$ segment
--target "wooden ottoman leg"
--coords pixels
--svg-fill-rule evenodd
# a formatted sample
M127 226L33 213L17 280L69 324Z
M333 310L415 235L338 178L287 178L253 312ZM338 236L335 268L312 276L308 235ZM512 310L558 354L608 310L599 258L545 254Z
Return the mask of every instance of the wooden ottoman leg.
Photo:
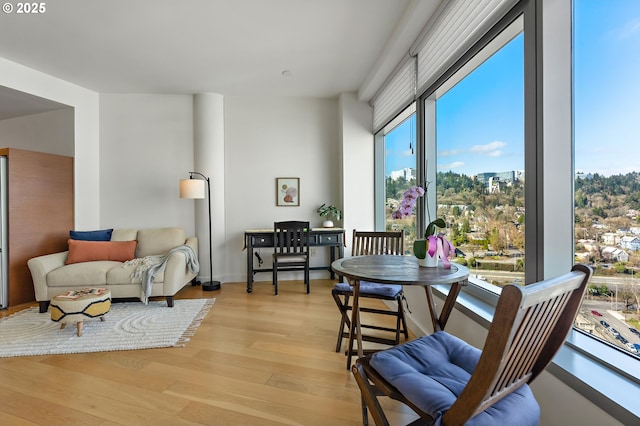
M78 337L82 336L83 326L83 321L78 321L77 324L77 335Z

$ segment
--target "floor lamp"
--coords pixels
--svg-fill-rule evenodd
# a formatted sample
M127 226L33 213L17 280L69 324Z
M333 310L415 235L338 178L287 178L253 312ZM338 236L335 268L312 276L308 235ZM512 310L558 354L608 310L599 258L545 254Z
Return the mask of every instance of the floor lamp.
M189 172L189 179L180 179L180 198L195 199L203 199L208 198L209 218L209 239L210 281L202 284L202 289L206 291L211 291L221 289L221 282L213 280L213 267L212 242L211 219L211 202L210 179L201 173L197 172ZM202 176L202 179L194 179L194 175ZM207 186L207 197L205 197L205 181Z

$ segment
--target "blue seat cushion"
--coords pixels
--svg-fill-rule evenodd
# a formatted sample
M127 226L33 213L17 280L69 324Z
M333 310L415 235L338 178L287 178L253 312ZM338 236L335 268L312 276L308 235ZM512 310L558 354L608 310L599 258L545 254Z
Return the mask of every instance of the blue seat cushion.
M400 285L381 284L363 281L360 281L360 295L366 296L367 295L375 295L384 297L395 298L398 294L402 292L402 286ZM334 290L343 293L352 293L354 288L347 283L338 283L334 286Z
M408 342L387 350L375 353L371 356L370 365L383 377L422 410L435 419L437 425L443 415L451 406L466 385L479 359L481 351L458 338L442 331ZM528 385L525 385L469 420L466 425L482 426L491 425L533 426L538 424L540 409Z

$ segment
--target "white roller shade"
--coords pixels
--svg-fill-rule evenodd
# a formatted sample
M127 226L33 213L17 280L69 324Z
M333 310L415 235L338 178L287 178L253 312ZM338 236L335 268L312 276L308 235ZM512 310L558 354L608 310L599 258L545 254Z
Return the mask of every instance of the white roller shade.
M413 102L415 94L415 58L406 55L403 60L394 70L394 71L372 100L371 104L373 107L373 122L374 132L378 132L382 128L399 113Z
M442 8L427 25L410 51L417 53L418 59L417 90L419 95L432 84L516 4L517 0L453 0L443 3Z

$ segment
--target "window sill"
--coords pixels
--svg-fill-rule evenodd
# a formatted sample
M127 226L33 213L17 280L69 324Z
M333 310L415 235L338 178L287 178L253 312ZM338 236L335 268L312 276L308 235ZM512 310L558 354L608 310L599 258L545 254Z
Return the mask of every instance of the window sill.
M575 330L571 330L566 342L548 367L547 371L623 424L637 424L640 414L640 406L637 402L638 390L640 386L640 358L632 355ZM494 310L499 294L500 288L486 283L471 283L458 295L455 308L482 326L488 328L492 320ZM434 292L444 297L448 292L448 286L433 286Z

